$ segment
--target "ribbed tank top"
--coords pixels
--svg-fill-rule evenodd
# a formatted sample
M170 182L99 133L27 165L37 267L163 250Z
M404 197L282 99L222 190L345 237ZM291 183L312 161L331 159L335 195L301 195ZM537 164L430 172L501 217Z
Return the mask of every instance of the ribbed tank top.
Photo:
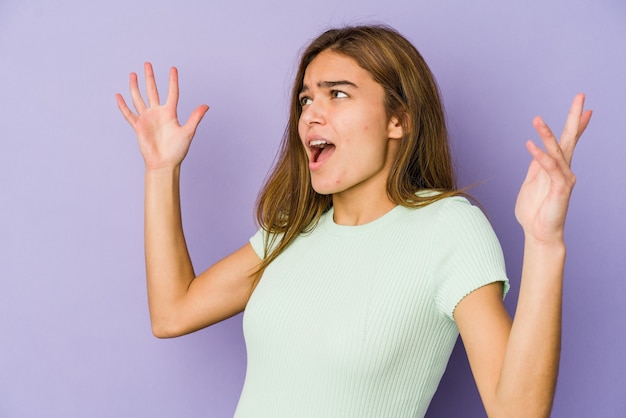
M240 418L369 417L423 417L438 385L458 335L452 312L459 301L473 290L492 282L503 281L505 294L508 287L502 251L494 232L483 213L462 197L453 197L416 209L398 206L373 222L358 226L342 226L334 223L332 209L325 213L312 231L299 237L266 269L245 310L243 323L248 359L246 378L235 416ZM257 254L262 258L264 230L259 230L250 241Z

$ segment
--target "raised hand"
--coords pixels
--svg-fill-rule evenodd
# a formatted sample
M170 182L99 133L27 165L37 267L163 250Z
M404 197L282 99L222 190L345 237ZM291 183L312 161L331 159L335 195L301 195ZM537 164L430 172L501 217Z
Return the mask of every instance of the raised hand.
M144 68L146 83L147 106L141 95L138 85L138 78L136 73L130 73L130 94L137 114L132 112L121 95L116 93L117 104L122 114L134 130L137 136L141 153L144 159L146 170L153 170L163 168L172 168L181 164L186 155L198 125L209 108L207 105L201 105L194 110L184 125L180 125L177 115L177 107L179 94L177 69L172 66L169 76L168 96L164 104L160 104L158 91L151 63L145 63Z
M545 152L530 140L525 144L533 158L518 196L515 210L516 216L524 231L527 238L531 238L540 243L550 243L561 242L563 238L564 225L571 193L575 183L575 176L571 170L571 162L574 150L579 139L588 125L592 114L590 110L583 111L585 96L579 93L573 101L559 142L541 117L534 117L533 124L545 146Z

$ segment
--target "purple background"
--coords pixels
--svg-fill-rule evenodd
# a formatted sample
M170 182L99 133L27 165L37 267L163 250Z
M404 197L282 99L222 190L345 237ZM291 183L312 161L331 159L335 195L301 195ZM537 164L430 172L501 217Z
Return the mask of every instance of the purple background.
M186 117L196 105L206 102L211 106L184 165L182 185L184 224L197 272L244 243L255 230L252 209L256 194L273 159L286 120L287 98L298 50L323 29L333 25L358 22L388 22L416 43L437 76L447 108L455 158L464 184L481 183L472 191L486 208L503 245L513 289L506 302L512 312L518 292L522 235L512 213L515 197L529 161L523 141L535 137L530 120L539 113L559 132L574 94L583 90L595 115L573 162L578 178L567 227L568 255L564 307L562 360L554 417L626 417L625 252L625 182L626 4L623 0L573 1L349 0L243 2L116 0L103 2L2 0L0 8L0 417L227 417L233 414L246 369L240 316L178 340L156 340L150 333L145 292L142 238L143 164L132 132L115 107L114 92L127 93L128 72L141 71L144 60L152 61L162 84L171 65L179 66L181 81L180 115ZM484 416L463 350L459 344L429 413L429 417Z

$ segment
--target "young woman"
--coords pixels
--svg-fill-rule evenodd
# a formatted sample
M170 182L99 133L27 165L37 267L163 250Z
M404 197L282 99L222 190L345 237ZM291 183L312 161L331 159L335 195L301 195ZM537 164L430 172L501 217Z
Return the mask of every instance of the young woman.
M489 417L548 417L552 404L559 360L562 275L565 256L563 230L570 195L575 179L569 167L575 146L592 115L583 109L584 95L576 95L559 142L539 116L532 121L545 147L545 152L529 140L527 148L533 158L518 198L515 213L525 233L524 261L518 307L512 322L501 301L508 286L500 245L482 213L468 202L455 184L441 102L432 74L416 49L392 28L379 26L360 26L329 30L312 42L303 54L293 88L290 118L277 163L259 196L257 214L260 231L246 244L196 277L182 231L179 196L180 167L196 129L209 106L197 107L182 127L177 118L178 85L176 68L171 69L167 101L161 106L151 65L145 64L147 105L139 92L136 73L129 77L134 114L118 94L119 109L136 132L145 162L145 242L149 303L153 332L158 337L173 337L201 329L245 310L244 327L249 365L236 417L423 417L439 382L458 334L462 337L479 391Z

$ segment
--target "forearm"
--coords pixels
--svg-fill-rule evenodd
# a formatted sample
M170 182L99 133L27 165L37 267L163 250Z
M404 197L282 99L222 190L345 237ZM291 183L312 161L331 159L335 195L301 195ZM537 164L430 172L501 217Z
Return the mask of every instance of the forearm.
M509 417L515 416L536 417L549 416L556 386L560 354L563 270L565 258L565 244L560 240L552 244L539 243L527 238L525 243L521 285L518 304L507 346L497 390L498 405L508 410L505 415Z
M195 276L183 233L180 203L179 183L180 177L180 166L172 169L148 170L145 175L145 250L148 299L153 331L157 336L167 334L167 330L171 325L177 302L183 298Z

